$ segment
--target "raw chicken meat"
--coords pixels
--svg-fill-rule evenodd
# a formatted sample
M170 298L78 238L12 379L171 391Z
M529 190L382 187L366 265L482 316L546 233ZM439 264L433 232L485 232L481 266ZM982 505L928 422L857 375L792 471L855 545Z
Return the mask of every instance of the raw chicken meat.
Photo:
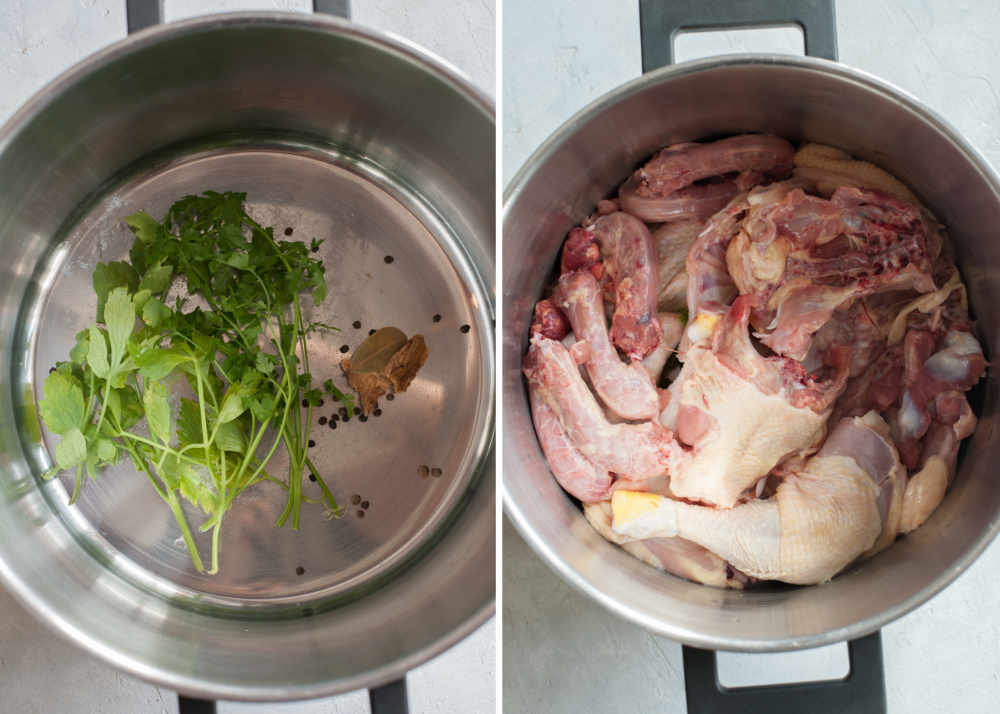
M533 420L539 441L550 468L559 484L569 493L585 503L601 501L609 497L614 478L607 470L599 467L584 457L572 443L560 423L555 413L539 394L539 386L534 383L529 383L529 394Z
M750 343L747 325L750 309L750 297L739 297L715 329L710 347L695 345L690 350L670 401L677 401L675 429L677 437L686 448L672 448L669 469L671 491L679 497L727 507L734 505L742 493L789 455L814 449L823 438L831 406L846 384L849 352L835 350L832 359L839 361L826 381L811 380L797 362L779 357L763 358Z
M764 175L783 177L792 170L794 150L785 139L766 135L742 135L710 143L686 143L667 147L658 153L623 185L620 194L622 209L648 222L675 220L679 218L705 218L723 207L732 196L746 185L759 182ZM726 174L743 172L753 174L739 179L724 179ZM692 185L703 179L715 180L703 185Z
M665 312L657 316L662 332L662 337L658 347L642 361L642 365L649 375L654 384L658 383L664 368L670 356L675 350L684 328L683 317L677 313ZM661 396L661 400L670 398Z
M636 424L610 423L586 385L569 351L559 342L535 335L523 363L523 370L528 382L536 391L536 398L542 399L552 410L571 443L591 462L610 471L639 479L665 474L667 465L666 452L671 442L671 434L658 423L649 421Z
M634 539L681 537L701 545L746 573L759 579L776 579L795 584L816 584L827 580L875 545L889 518L879 510L880 484L896 484L901 467L884 422L873 412L863 418L846 419L837 426L827 443L800 471L785 478L772 499L750 501L729 509L705 507L646 493L646 508L629 508L627 491L619 491L612 495L613 528L616 533Z
M632 360L641 360L655 349L660 339L660 327L655 319L657 298L657 282L656 273L658 264L656 246L649 231L643 223L634 217L620 211L598 218L589 229L599 246L604 263L604 272L613 285L614 303L611 332L612 342Z
M584 505L584 514L588 521L600 535L623 548L644 562L674 575L707 585L740 589L750 582L751 578L734 568L709 550L683 538L653 538L642 540L630 540L614 532L612 528L612 513L610 500L599 503L588 503Z
M780 200L751 204L740 230L729 244L726 253L727 268L740 294L755 295L758 305L751 319L764 344L780 354L802 361L807 356L812 336L830 320L835 310L861 297L879 292L908 289L927 293L935 288L932 276L933 255L929 253L925 226L918 208L886 194L854 188L838 188L829 200L806 194L802 189L793 189Z
M618 356L609 338L599 284L590 272L579 271L563 274L559 280L554 301L568 317L578 346L585 346L586 359L583 363L596 393L607 407L622 418L635 420L655 418L659 412L659 398L650 376L640 362L624 363Z
M620 194L620 204L622 210L646 222L668 222L680 220L705 220L727 204L739 190L736 179L716 181L703 184L693 184L674 191L666 196L643 195L639 192L643 182L642 175L638 172L623 185Z
M768 578L803 584L823 582L856 560L871 557L926 521L941 502L956 471L959 445L977 426L967 393L983 376L988 365L968 314L967 297L944 228L898 179L833 147L808 145L796 152L781 138L757 135L671 146L658 153L566 238L561 257L561 276L551 298L538 303L524 366L538 438L559 484L585 504L584 513L597 532L652 566L701 583L740 588ZM673 353L681 366L667 367Z

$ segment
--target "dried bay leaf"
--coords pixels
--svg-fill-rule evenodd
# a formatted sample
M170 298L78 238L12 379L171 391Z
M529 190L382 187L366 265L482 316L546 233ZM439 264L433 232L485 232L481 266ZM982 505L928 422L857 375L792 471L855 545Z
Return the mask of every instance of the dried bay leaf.
M386 394L391 386L389 379L379 372L362 372L353 370L352 359L348 358L341 361L341 367L347 377L349 384L361 397L361 410L365 416L369 415L377 406L379 398Z
M385 369L385 373L393 385L395 391L405 391L427 359L429 354L422 335L415 335L398 351L393 355Z
M377 407L379 399L391 389L401 392L405 391L428 358L429 352L421 334L407 340L405 333L392 326L377 331L365 340L350 358L343 359L341 367L350 385L361 396L361 411L367 416Z
M402 331L394 327L386 327L378 330L363 341L351 358L352 370L358 372L382 372L392 358L407 342L407 337Z

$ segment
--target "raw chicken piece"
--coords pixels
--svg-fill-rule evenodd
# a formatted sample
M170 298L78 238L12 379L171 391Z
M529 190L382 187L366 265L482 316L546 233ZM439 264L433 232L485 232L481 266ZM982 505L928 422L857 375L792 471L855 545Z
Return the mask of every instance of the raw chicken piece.
M685 269L686 257L704 225L703 221L693 220L686 220L664 224L653 233L653 239L657 246L658 258L658 296L657 307L661 312L674 312L687 308L687 294L688 276Z
M657 317L663 334L660 343L654 351L642 361L642 365L649 375L653 383L657 384L671 353L674 352L684 328L683 320L679 313L660 313Z
M566 317L551 300L541 300L536 304L534 312L534 319L531 329L531 335L539 334L550 339L561 340L570 332L570 325Z
M835 311L829 320L813 337L810 348L803 365L807 372L812 372L820 368L823 356L833 347L849 345L852 351L849 376L853 378L863 374L871 365L885 348L885 341L879 325L874 322L866 308L865 301L856 301L849 308ZM861 413L869 410L865 408Z
M611 340L630 360L641 360L656 347L660 339L660 328L655 319L657 296L657 249L649 231L641 221L625 213L617 212L600 218L589 228L600 247L604 263L604 271L614 286L614 313L612 319Z
M768 135L740 135L708 143L687 143L664 148L636 172L636 194L640 197L665 197L697 181L735 172L756 171L774 176L780 176L789 173L793 167L794 149L787 141L779 137Z
M881 168L868 162L852 159L847 153L833 147L816 144L806 144L797 151L794 158L797 173L803 170L823 177L824 182L830 183L837 182L835 186L850 185L880 190L905 200L916 203L916 199L910 190L896 178Z
M604 404L616 414L626 419L637 420L655 418L659 412L659 398L654 384L640 362L623 363L611 343L607 330L600 285L590 272L578 271L561 275L554 298L556 303L568 317L578 344L586 343L586 359L583 363L594 388Z
M560 274L581 270L590 270L599 280L603 274L603 266L601 262L600 247L591 232L578 227L571 230L563 246L560 267Z
M937 352L931 353L934 348L933 338L929 333L911 330L904 339L904 390L900 398L899 409L893 422L893 433L904 463L911 469L916 466L920 453L919 441L927 431L935 417L938 398L944 396L945 417L965 411L956 407L954 393L958 393L960 401L965 399L961 395L972 387L985 372L986 363L979 343L971 333L957 330L949 330Z
M687 303L689 324L679 344L679 355L683 361L690 346L709 339L716 320L739 293L729 273L726 264L726 251L731 241L738 231L741 221L749 207L745 194L741 194L732 200L725 208L710 219L691 247L686 259L687 285ZM706 330L706 321L710 327Z
M899 529L900 533L909 533L923 524L940 504L955 474L958 450L961 440L971 435L975 429L977 420L963 395L963 406L954 422L948 423L938 421L932 424L923 442L920 470L910 477L904 493Z
M654 538L641 541L631 541L615 533L612 528L611 503L606 500L599 503L589 503L584 506L584 515L593 528L606 539L618 545L647 564L677 576L710 586L742 589L750 580L746 575L729 566L726 562L703 547L681 538Z
M831 354L833 373L829 380L821 382L807 376L797 362L779 357L763 358L749 341L748 324L751 298L744 296L738 298L714 331L711 347L698 344L689 349L682 373L671 387L671 401L660 422L675 428L678 440L691 448L674 447L670 452L670 489L679 497L728 507L787 456L816 447L823 436L832 403L845 387L850 351L840 348Z
M584 457L569 439L553 411L539 395L539 387L529 382L529 394L535 430L550 469L560 486L572 495L585 503L604 500L609 497L614 479L608 471L595 465Z
M835 310L859 298L879 292L908 289L924 293L935 289L932 276L934 255L928 251L927 228L917 206L878 192L847 187L837 189L830 200L808 195L800 189L789 191L778 200L753 201L737 235L729 244L725 254L729 273L739 292L756 296L758 305L750 318L763 343L781 354L801 361L806 357L812 336L831 318Z
M720 180L702 184L690 185L679 189L665 196L651 196L639 195L643 180L638 171L623 184L620 190L620 209L648 223L667 222L682 220L693 220L703 221L725 206L740 191L736 180Z
M529 385L537 390L536 395L547 403L572 443L584 457L595 465L626 477L642 479L664 474L667 465L666 452L671 443L671 433L655 422L613 424L608 422L601 408L585 384L578 368L567 349L560 343L537 335L532 338L529 350L523 361L523 370Z
M864 418L846 419L839 423L831 435L831 447L824 446L798 473L786 476L771 499L750 501L726 510L699 506L655 495L618 491L612 495L613 529L618 534L638 540L656 537L680 537L698 543L753 577L779 580L796 584L813 584L827 581L855 559L875 546L883 527L879 506L880 484L895 483L892 472L901 468L894 447L884 436L887 427L874 412Z

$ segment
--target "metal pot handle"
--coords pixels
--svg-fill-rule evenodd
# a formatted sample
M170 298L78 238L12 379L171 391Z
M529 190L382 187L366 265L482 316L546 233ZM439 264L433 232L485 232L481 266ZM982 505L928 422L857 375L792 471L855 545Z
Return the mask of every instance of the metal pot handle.
M834 0L639 0L643 73L674 63L673 46L676 35L683 30L710 30L737 27L762 27L795 23L803 30L806 55L837 61L837 51Z
M855 714L884 714L887 710L880 631L848 643L850 669L846 677L838 680L784 684L780 685L727 688L718 681L715 652L683 646L683 663L688 714L770 714L784 712L809 712L813 714L841 714L846 711Z
M370 707L372 714L407 714L408 708L406 681L404 677L369 690ZM126 11L127 29L129 34L163 22L163 0L126 0ZM216 702L178 695L178 714L216 714ZM350 0L313 0L313 11L350 19Z
M726 689L718 680L715 652L683 646L683 661L688 714L751 714L757 712L808 711L817 714L832 714L849 711L865 714L885 713L886 699L880 632L847 643L851 670L843 680ZM806 55L837 61L835 12L833 0L639 0L643 73L674 63L673 46L676 35L681 31L797 24L803 31Z

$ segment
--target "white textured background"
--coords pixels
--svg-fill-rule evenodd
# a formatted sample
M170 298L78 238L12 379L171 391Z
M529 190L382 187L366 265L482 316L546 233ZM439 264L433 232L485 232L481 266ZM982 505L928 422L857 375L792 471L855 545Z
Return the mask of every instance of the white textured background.
M504 524L503 580L504 704L505 714L603 712L685 712L680 646L619 619L570 588L539 560L508 523ZM837 0L839 60L897 84L943 115L1000 170L1000 59L996 39L1000 26L1000 2L935 2L931 0ZM504 0L503 175L508 181L533 150L561 123L598 96L641 74L637 1ZM895 714L976 714L1000 711L1000 545L994 543L965 574L929 603L882 630L889 711ZM842 676L846 669L846 646L840 645L806 655L727 655L723 682L744 684ZM678 60L737 51L801 52L802 42L796 32L683 35L676 44Z
M177 709L175 694L131 678L88 656L46 629L0 588L0 714L174 714ZM0 0L0 124L47 81L88 55L125 36L125 0ZM433 51L465 72L477 86L494 95L495 16L493 0L352 0L352 18L358 23L403 36ZM428 663L412 671L408 677L411 711L417 714L484 714L494 712L496 704L496 624L493 618L465 640ZM369 712L366 692L357 692L333 698L282 705L219 703L219 714L360 714ZM210 12L258 9L309 11L311 0L165 0L165 20L170 21Z

